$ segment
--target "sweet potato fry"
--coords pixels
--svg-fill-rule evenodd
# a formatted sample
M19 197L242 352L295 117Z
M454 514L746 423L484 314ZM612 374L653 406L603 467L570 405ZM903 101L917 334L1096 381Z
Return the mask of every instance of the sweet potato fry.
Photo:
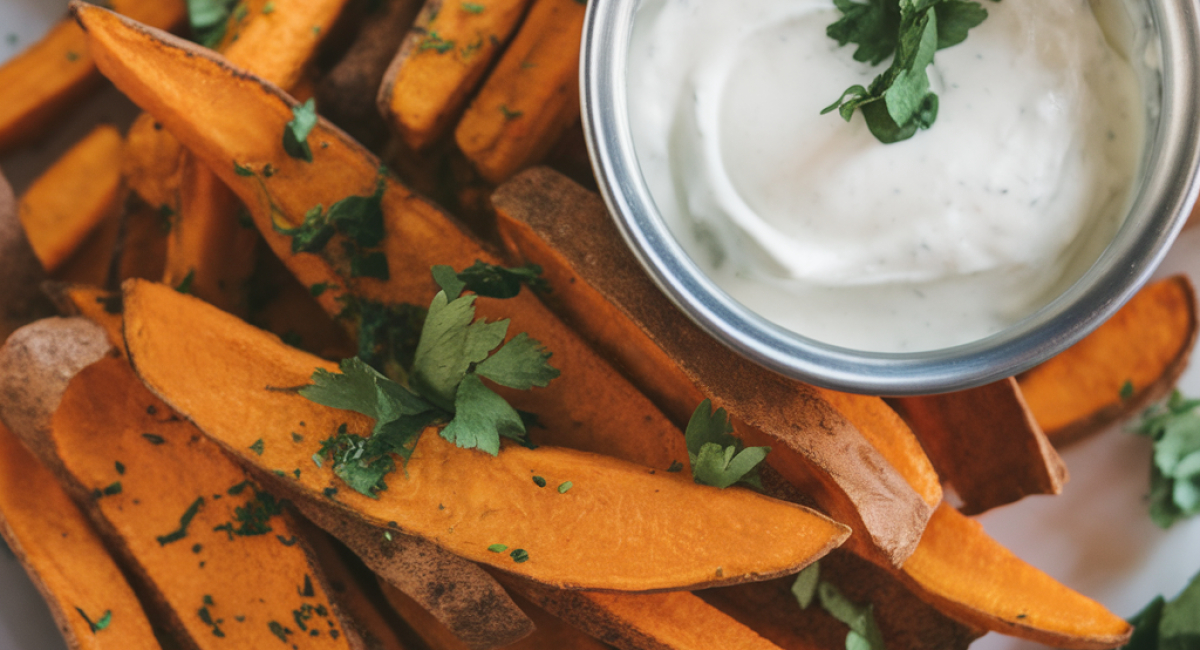
M893 564L900 564L915 546L932 507L941 500L940 484L910 431L878 398L848 396L819 390L762 370L709 338L668 302L642 271L613 226L600 198L548 169L530 170L501 187L493 197L503 238L516 259L540 264L555 290L545 299L555 310L609 357L618 359L626 374L676 421L685 423L696 403L706 396L728 409L748 444L774 446L766 463L810 495L836 519L849 523L856 533L850 543Z
M1196 299L1194 289L1186 276L1179 275L1147 285L1115 315L1086 338L1054 358L1018 376L1017 380L1029 408L1054 445L1062 446L1096 432L1144 408L1170 391L1186 365L1197 335Z
M457 3L440 0L428 0L387 70L377 97L378 108L412 150L423 150L439 139L461 114L468 98L516 28L529 4L529 0L485 0L473 3Z
M395 521L399 531L427 539L465 558L559 588L652 591L734 583L796 572L845 540L846 528L812 511L737 488L722 490L696 484L689 477L652 470L613 458L548 447L506 446L497 457L455 446L430 429L421 436L403 475L389 479L393 485L374 499L344 486L328 467L314 467L311 458L320 448L320 437L333 435L342 424L358 435L370 430L369 418L317 404L283 388L307 385L314 368L337 371L335 366L279 342L276 338L190 297L159 285L136 281L125 286L125 335L129 356L145 383L239 459L269 472L284 471L271 485L290 485L290 491L318 500L325 494L328 509L382 528ZM567 494L541 488L531 479L534 474L575 484ZM488 549L495 543L526 551L527 562ZM290 433L298 430L310 432L299 441ZM237 399L238 409L226 408L229 399Z
M917 550L903 566L903 575L917 594L949 615L967 624L1061 648L1086 649L1116 648L1128 641L1133 627L1098 603L1071 590L1018 558L989 537L978 523L960 514L944 502L935 512Z
M387 532L392 539L385 542L382 531L350 520L333 517L302 495L293 495L295 505L307 516L340 539L359 555L369 567L419 601L460 638L475 650L497 647L518 639L532 631L532 624L492 578L475 565L426 543L395 531ZM110 342L124 349L120 294L112 294L88 287L59 286L53 294L64 313L83 315L104 328ZM369 642L369 630L362 636Z
M73 285L62 283L51 283L45 288L61 314L67 316L79 316L91 321L104 329L109 342L120 355L124 353L122 310L120 293L109 292L96 287L85 285Z
M983 633L951 619L917 597L901 582L884 570L843 550L838 550L821 560L820 579L832 583L852 602L870 606L887 650L963 650ZM844 646L848 628L817 604L801 609L792 590L795 576L775 580L702 591L697 594L707 602L783 648L836 648Z
M64 113L70 109L100 81L87 50L86 39L75 22L68 18L58 23L37 43L0 67L0 152L39 138ZM110 3L114 10L141 22L160 28L169 29L182 23L186 15L184 0L114 0Z
M151 115L144 113L137 117L127 132L121 160L121 173L129 188L151 207L170 213L178 212L180 200L179 194L182 157L184 150L177 140L169 135Z
M428 270L439 263L465 269L477 260L496 264L499 259L437 208L389 177L381 200L385 236L380 248L389 266L388 280L354 276L343 247L346 238L333 238L319 254L292 252L292 240L275 228L301 226L306 213L317 205L328 206L351 195L371 196L379 179L378 159L323 121L308 135L317 161L311 164L285 155L280 140L284 126L292 117L292 100L262 81L230 67L207 51L136 25L95 6L75 4L76 15L86 24L100 67L144 109L149 111L238 193L247 204L263 237L305 286L324 285L318 300L330 315L342 314L347 297L393 306L404 303L425 305L437 291ZM545 429L534 429L534 441L608 454L662 469L688 461L683 438L664 415L529 292L508 300L480 299L479 314L490 319L511 318L513 331L524 331L551 350L562 375L543 391L506 393L515 408L537 413ZM195 111L195 106L211 103L221 106L217 111Z
M604 650L609 647L596 640L519 596L513 595L514 600L530 617L536 625L536 631L513 644L505 646L506 650L536 650L566 648L573 650ZM430 650L469 650L469 648L428 612L405 594L386 583L380 582L382 589L387 602L408 624Z
M254 269L258 235L252 224L239 223L238 217L243 205L224 183L192 156L185 154L182 165L179 214L174 220L168 239L163 280L166 284L187 291L226 311L244 316L248 310L246 284Z
M124 214L115 213L103 219L99 226L89 234L78 249L58 268L51 275L51 279L63 282L85 284L96 286L108 286L113 277L113 268L116 258L120 255L123 227Z
M534 629L533 623L493 578L478 566L419 538L406 534L391 526L380 528L330 510L319 500L289 486L283 486L283 490L308 519L341 541L383 581L405 594L462 643L473 650L486 650L508 645L530 634Z
M39 288L46 275L41 263L31 247L18 217L16 200L7 179L0 172L0 341L6 339L15 329L36 319L52 315L52 307Z
M455 141L485 179L497 184L540 160L579 116L578 63L586 5L575 0L535 0L516 36L464 114L455 131Z
M102 650L106 649L155 650L159 647L144 611L133 590L84 515L63 490L54 475L33 456L7 428L0 424L0 533L40 590L70 650Z
M143 387L125 360L105 354L92 364L96 349L108 347L106 333L88 322L52 319L19 329L1 351L0 391L7 396L17 389L43 392L33 404L10 400L0 405L2 418L39 454L98 524L153 595L154 604L174 631L196 648L266 648L283 641L309 648L362 648L328 599L325 582L284 506L251 483L244 472L190 424L176 416ZM55 410L29 411L55 402ZM20 417L12 418L14 405Z
M505 582L512 589L551 613L600 640L623 650L726 650L732 648L743 650L780 650L778 646L763 638L746 626L703 601L692 593L679 591L653 594L637 594L559 591L506 577Z
M396 54L422 6L420 0L390 0L378 4L363 20L359 33L343 57L316 85L315 96L322 114L373 151L381 150L388 135L387 123L376 107L374 99L379 92L390 63Z
M1030 494L1060 494L1068 477L1067 468L1028 409L1015 380L1009 378L982 387L934 396L898 398L891 401L916 433L939 474L954 487L962 501L961 511L968 515L982 513L992 508L1014 502Z
M168 237L174 229L176 216L151 207L138 200L128 203L121 222L121 234L118 245L117 277L111 286L106 284L106 288L117 289L117 282L132 278L158 280L162 278L167 261Z
M331 595L334 601L352 622L363 641L365 650L405 650L406 646L386 618L381 608L387 606L371 598L340 554L333 541L323 532L308 524L303 529L307 540L315 553L316 558L329 582Z
M79 247L88 235L107 217L113 216L120 207L122 182L118 163L122 146L122 137L115 127L102 124L75 145L33 183L20 199L19 214L30 244L48 272L53 272Z

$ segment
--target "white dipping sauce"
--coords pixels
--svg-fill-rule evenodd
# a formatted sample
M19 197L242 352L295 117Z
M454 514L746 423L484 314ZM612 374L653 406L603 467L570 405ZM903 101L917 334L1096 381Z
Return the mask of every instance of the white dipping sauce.
M1085 271L1109 242L1124 215L1143 144L1145 116L1138 79L1129 63L1110 47L1085 0L1009 0L983 3L990 16L960 44L938 52L928 74L941 103L935 125L906 141L884 146L871 135L859 113L848 124L835 113L819 114L852 84L867 84L888 65L870 66L853 60L854 43L841 48L824 30L841 16L830 0L646 0L637 15L628 62L629 117L638 159L657 208L693 260L730 296L776 324L823 342L870 351L911 351L942 348L983 338L1043 307Z

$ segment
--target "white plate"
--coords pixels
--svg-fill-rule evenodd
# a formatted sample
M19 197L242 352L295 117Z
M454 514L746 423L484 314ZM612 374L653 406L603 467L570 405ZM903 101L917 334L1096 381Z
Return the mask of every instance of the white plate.
M1159 530L1147 516L1144 498L1148 488L1150 447L1147 441L1116 428L1068 449L1063 455L1072 476L1062 496L1030 497L1017 504L990 512L981 518L988 532L1022 558L1069 586L1097 600L1121 616L1130 617L1157 594L1175 595L1200 568L1200 518L1178 524L1169 531ZM61 650L66 647L37 591L9 552L0 554L0 650ZM91 104L65 128L41 146L0 159L0 164L18 189L24 186L65 147L82 136L94 121L127 122L132 110L109 92L101 102ZM61 15L65 0L0 0L0 63L37 39ZM1186 272L1195 281L1200 278L1200 226L1182 235L1158 275ZM978 650L1012 650L1042 646L990 633L972 647ZM1179 386L1188 395L1200 395L1200 368L1189 368Z

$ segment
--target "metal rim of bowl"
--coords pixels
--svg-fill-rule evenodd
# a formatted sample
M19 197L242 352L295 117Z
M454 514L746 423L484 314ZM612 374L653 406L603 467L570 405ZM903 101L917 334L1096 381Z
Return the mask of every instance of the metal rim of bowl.
M654 282L700 328L738 353L777 373L827 388L857 393L898 396L930 394L979 386L1022 372L1075 344L1123 306L1150 277L1182 227L1200 189L1197 179L1200 157L1200 104L1192 89L1200 87L1200 18L1192 0L1163 0L1150 4L1161 44L1162 104L1156 132L1146 134L1152 141L1142 184L1129 215L1097 262L1057 299L1022 321L994 335L967 344L926 352L904 353L863 352L825 344L781 328L738 304L702 273L675 240L657 211L641 174L628 126L625 77L627 47L640 0L591 0L585 22L580 71L582 118L590 156L601 193L623 237Z

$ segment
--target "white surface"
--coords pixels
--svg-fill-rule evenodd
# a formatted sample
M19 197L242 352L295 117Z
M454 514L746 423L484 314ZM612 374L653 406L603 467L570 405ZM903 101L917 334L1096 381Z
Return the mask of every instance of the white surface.
M1164 533L1148 519L1143 499L1148 487L1149 443L1117 428L1069 449L1063 454L1072 475L1062 497L1030 497L1019 503L987 514L981 519L989 532L1015 553L1071 587L1103 603L1119 615L1129 617L1158 594L1175 595L1200 568L1200 518L1185 522ZM0 550L0 650L62 650L65 646L41 598L11 554ZM58 17L65 2L45 0L0 0L0 63L26 43L31 42ZM1200 279L1200 226L1182 235L1159 274L1186 272L1195 280ZM21 152L2 161L17 186L53 157L50 152L72 141L67 133L35 151ZM1042 647L990 633L972 647L981 650L1011 650ZM1190 395L1200 395L1200 368L1192 367L1185 374L1180 388ZM128 113L119 106L92 111L101 116ZM5 35L18 34L18 47L9 46ZM82 135L82 126L72 127Z

